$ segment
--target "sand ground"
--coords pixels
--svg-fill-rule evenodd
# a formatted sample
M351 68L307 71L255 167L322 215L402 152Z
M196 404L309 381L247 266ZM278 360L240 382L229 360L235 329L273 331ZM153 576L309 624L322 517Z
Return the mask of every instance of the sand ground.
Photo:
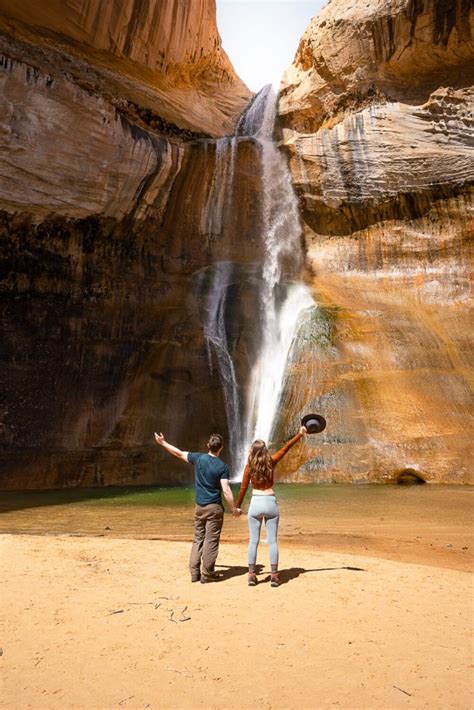
M283 583L277 590L270 587L265 569L256 588L246 587L244 545L223 543L219 557L221 581L209 585L191 584L187 570L189 543L162 541L61 536L5 535L0 537L1 567L1 707L18 709L113 708L260 708L276 710L290 708L472 708L473 665L471 656L472 602L472 578L468 572L351 554L294 548L282 550L281 564ZM262 547L260 558L267 568L267 548Z

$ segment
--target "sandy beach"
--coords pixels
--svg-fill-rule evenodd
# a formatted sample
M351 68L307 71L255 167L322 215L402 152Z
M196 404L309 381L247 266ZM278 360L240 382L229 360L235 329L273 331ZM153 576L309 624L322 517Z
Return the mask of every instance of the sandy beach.
M273 590L268 581L267 549L263 545L259 560L265 565L256 588L246 587L244 544L222 544L218 562L222 580L212 584L190 584L187 568L189 543L151 540L18 534L1 536L1 663L3 682L0 707L17 709L112 708L250 708L256 706L270 710L293 708L467 708L472 706L472 577L466 571L339 552L284 547L281 554L282 586Z

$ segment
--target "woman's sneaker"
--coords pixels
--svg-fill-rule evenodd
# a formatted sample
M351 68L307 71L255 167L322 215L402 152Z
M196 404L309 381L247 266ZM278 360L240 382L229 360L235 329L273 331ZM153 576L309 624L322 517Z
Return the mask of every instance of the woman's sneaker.
M274 587L278 587L280 584L280 579L278 571L277 573L271 573L271 586Z
M255 573L249 573L248 576L248 586L256 586L257 584L257 577Z

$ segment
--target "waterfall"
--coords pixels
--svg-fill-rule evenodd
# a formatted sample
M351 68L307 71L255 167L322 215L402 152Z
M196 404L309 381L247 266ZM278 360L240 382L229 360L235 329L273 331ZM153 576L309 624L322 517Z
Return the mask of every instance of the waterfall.
M232 195L235 167L236 147L237 141L236 137L225 137L215 140L215 164L206 207L201 219L201 230L204 234L222 235L225 225L226 209L232 201Z
M259 93L239 123L238 132L253 137L260 145L262 160L262 234L264 257L260 295L260 311L262 334L260 353L251 376L245 445L238 466L240 474L244 466L246 453L252 440L261 438L268 442L270 438L282 388L286 362L302 311L314 304L307 288L302 284L281 284L281 278L284 265L290 278L297 278L302 267L301 227L297 201L286 160L273 141L273 136L277 99L274 89L270 84Z
M223 389L229 435L229 445L233 461L238 461L242 455L241 449L242 443L240 435L242 424L239 390L234 365L228 347L225 318L225 312L229 286L232 282L234 264L230 262L218 262L214 267L213 279L208 297L208 317L205 325L204 332L207 347L209 364L212 373L216 364Z
M203 217L203 232L209 235L222 235L226 229L226 215L232 205L237 149L237 136L249 138L257 143L261 159L261 219L259 230L263 256L258 294L259 306L257 317L260 337L259 351L245 388L238 381L228 341L226 327L226 310L230 287L238 277L235 265L229 261L221 261L213 264L207 298L207 318L203 328L211 372L217 370L222 385L229 433L229 442L234 471L237 477L241 476L250 443L254 438L262 438L269 442L282 388L286 363L302 311L312 305L313 301L306 287L297 281L302 265L301 230L297 201L286 160L273 141L273 136L277 97L270 84L256 96L238 123L236 136L218 139L215 143L215 165L205 213Z
M270 438L284 381L285 368L302 312L308 308L314 306L314 302L306 286L302 284L292 284L287 287L285 299L279 309L275 308L269 319L267 336L263 342L259 358L252 374L250 385L250 408L254 413L255 423L244 448L244 457L253 439L259 438L268 442ZM241 459L240 465L242 469L244 464Z
M229 261L222 261L212 264L211 280L207 298L207 316L204 326L204 335L211 374L217 371L223 390L229 436L229 448L234 466L242 455L242 413L240 403L240 393L233 361L229 349L227 336L225 315L229 288L234 280L234 264ZM209 235L222 235L225 230L226 211L232 203L232 198L237 142L236 137L225 137L215 141L215 164L206 207L202 219L202 231Z

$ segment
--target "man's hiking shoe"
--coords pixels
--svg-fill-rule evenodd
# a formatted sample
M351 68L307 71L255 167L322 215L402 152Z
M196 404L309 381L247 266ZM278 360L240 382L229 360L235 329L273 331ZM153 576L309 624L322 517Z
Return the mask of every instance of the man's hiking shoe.
M252 587L257 585L257 577L255 573L249 573L248 576L248 586L252 586Z
M215 582L219 581L220 577L218 573L217 572L213 572L210 574L205 576L203 575L202 574L200 580L202 584L208 583Z
M191 577L191 583L198 582L201 580L201 576L200 573L198 574L193 574Z

